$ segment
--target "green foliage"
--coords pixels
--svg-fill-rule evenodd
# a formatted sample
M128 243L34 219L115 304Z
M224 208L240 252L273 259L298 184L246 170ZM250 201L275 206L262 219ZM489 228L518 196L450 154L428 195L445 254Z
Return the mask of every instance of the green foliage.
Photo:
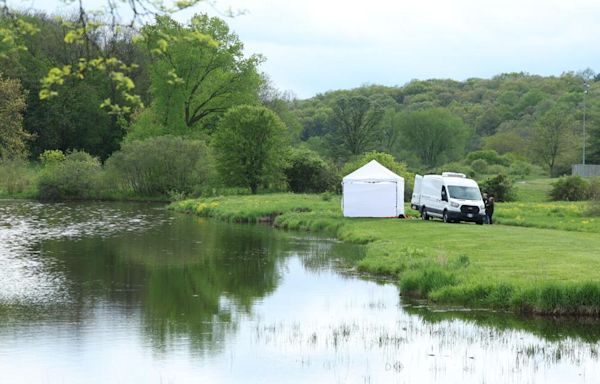
M404 178L405 185L404 196L405 200L409 201L412 194L414 179L414 173L409 172L406 164L397 162L393 156L387 153L375 151L371 151L345 164L342 169L342 175L346 175L374 160L375 160L398 175Z
M487 161L483 159L479 158L474 160L473 160L470 165L474 172L478 174L486 174L488 171L488 167L489 165Z
M287 158L287 163L285 167L284 172L288 185L291 191L297 193L317 193L334 190L338 181L339 181L331 167L315 152L305 148L298 148L296 149L291 149L290 153Z
M512 201L516 199L516 194L514 190L513 184L510 178L503 174L499 174L496 176L488 178L481 183L480 184L480 188L482 192L494 197L497 202Z
M471 152L466 156L466 160L471 163L476 160L484 160L487 165L494 165L509 166L511 162L507 156L500 156L496 151L492 150L480 150Z
M383 111L380 106L363 96L350 96L352 97L341 96L335 100L331 107L332 109L332 132L330 138L333 148L340 151L339 155L344 156L361 154L370 149L375 145L378 133L377 128L383 116Z
M566 112L564 106L556 106L542 117L537 125L531 138L531 149L533 153L533 157L548 168L550 176L555 176L559 162L567 157L571 148L574 148L572 132L573 132L574 119Z
M590 181L590 201L586 212L587 216L600 217L600 178L595 178Z
M229 185L250 188L253 194L257 192L259 186L280 181L285 159L285 141L286 131L284 125L276 114L265 107L240 106L232 108L223 116L213 137L212 143L217 161L217 168L224 182Z
M26 108L25 97L21 84L18 80L6 79L0 73L0 159L9 159L21 157L26 153L26 142L32 137L23 128L23 114Z
M262 81L257 69L262 60L260 56L255 55L244 57L244 46L223 20L205 15L195 15L185 27L167 16L157 18L155 24L145 26L142 30L143 39L141 43L152 57L150 67L152 102L152 124L146 125L148 119L134 125L131 131L135 138L152 136L142 131L148 128L156 129L156 125L162 127L160 134L188 135L201 129L214 127L215 121L233 106L244 104L255 104L258 100L258 91Z
M34 136L29 142L29 151L34 158L47 149L59 149L66 152L75 149L83 150L104 160L117 148L124 134L123 128L128 117L118 118L99 108L101 103L109 97L116 104L121 104L122 100L111 79L103 73L87 73L83 79L78 79L74 76L65 77L61 83L54 86L57 95L41 101L39 95L42 85L40 81L53 67L76 66L83 49L79 45L65 43L64 38L67 32L62 23L53 17L37 14L35 15L18 15L36 25L40 32L24 38L23 43L28 49L2 62L2 66L7 75L19 80L26 91L27 112L24 118L24 129ZM144 60L139 50L132 43L129 37L111 33L107 30L97 32L90 40L89 55L116 56L129 65L136 61L141 64ZM145 93L147 89L145 69L139 68L129 75L137 84L136 92Z
M62 151L58 150L45 150L39 157L41 164L46 167L51 166L53 166L64 161L66 158L65 154Z
M443 163L457 159L463 153L467 141L471 135L469 127L465 125L461 118L455 115L447 109L437 108L430 108L404 114L402 119L400 125L404 147L415 153L423 164L430 167L434 167Z
M31 198L36 194L34 189L36 181L37 173L26 160L19 158L15 158L13 159L8 159L0 160L0 195L6 195L10 197L26 197Z
M590 191L590 185L586 180L579 176L566 176L568 177L563 177L554 182L550 194L552 200L559 201L576 201L585 200L589 197Z
M168 196L174 193L179 194L190 194L207 185L212 176L212 160L207 147L204 142L196 140L188 140L177 137L162 136L144 140L125 142L121 149L113 154L106 163L106 170L109 176L118 189L138 195L147 196Z
M82 151L74 151L66 155L64 161L57 163L46 165L38 180L38 198L51 201L62 200L70 200L91 199L97 197L101 192L100 178L102 169L99 160Z

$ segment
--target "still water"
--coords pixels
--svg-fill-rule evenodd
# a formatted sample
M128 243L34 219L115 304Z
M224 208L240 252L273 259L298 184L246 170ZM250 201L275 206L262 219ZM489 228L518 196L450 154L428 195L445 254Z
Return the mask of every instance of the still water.
M500 313L430 308L401 300L397 286L389 282L368 280L347 267L362 256L362 248L311 235L279 231L258 225L232 225L168 212L156 205L96 203L47 205L33 202L0 201L0 383L431 383L600 383L600 323L592 320L525 318Z

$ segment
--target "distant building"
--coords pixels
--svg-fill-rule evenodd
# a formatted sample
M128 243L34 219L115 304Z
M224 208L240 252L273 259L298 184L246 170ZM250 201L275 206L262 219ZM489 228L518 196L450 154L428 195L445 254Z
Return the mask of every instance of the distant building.
M575 175L583 177L600 177L600 165L596 164L574 164L572 167L572 175Z

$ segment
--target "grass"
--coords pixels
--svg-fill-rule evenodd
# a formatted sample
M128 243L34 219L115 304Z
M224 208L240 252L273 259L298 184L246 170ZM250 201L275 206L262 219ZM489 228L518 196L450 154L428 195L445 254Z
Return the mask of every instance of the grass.
M517 194L517 200L521 202L543 202L549 200L549 194L552 188L552 184L558 179L545 178L540 179L535 179L518 181L514 184Z
M414 295L442 303L460 304L472 307L489 307L529 313L599 315L600 309L600 224L590 218L583 217L584 203L517 203L497 204L497 221L506 225L482 226L467 224L444 224L439 221L426 222L414 219L354 219L341 217L339 197L324 195L269 194L254 196L235 196L184 201L172 204L173 209L233 222L272 222L276 227L327 232L342 240L366 245L366 256L358 262L357 268L371 273L398 276L403 295ZM519 214L526 208L527 215Z

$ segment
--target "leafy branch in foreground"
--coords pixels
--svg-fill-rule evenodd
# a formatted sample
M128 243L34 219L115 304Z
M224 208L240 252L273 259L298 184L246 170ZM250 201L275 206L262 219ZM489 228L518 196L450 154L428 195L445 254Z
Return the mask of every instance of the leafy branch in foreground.
M109 42L99 40L98 36L103 29L105 35L114 41L125 35L136 35L141 25L150 18L169 15L199 5L203 0L177 0L173 1L153 0L105 0L103 8L94 9L85 7L82 0L61 0L66 6L76 4L77 10L74 17L60 21L66 32L64 38L65 43L82 46L81 54L75 64L52 67L42 80L42 87L39 93L40 99L47 100L58 95L60 87L69 78L81 80L93 72L104 73L111 81L117 97L107 98L99 105L110 113L119 115L128 114L135 108L144 106L141 99L135 92L135 84L129 74L137 68L137 64L127 64L117 57ZM5 58L27 49L24 43L24 38L39 32L38 28L21 14L10 9L7 4L7 0L0 0L0 16L3 22L0 26L0 58ZM123 18L123 14L132 14L127 18Z

